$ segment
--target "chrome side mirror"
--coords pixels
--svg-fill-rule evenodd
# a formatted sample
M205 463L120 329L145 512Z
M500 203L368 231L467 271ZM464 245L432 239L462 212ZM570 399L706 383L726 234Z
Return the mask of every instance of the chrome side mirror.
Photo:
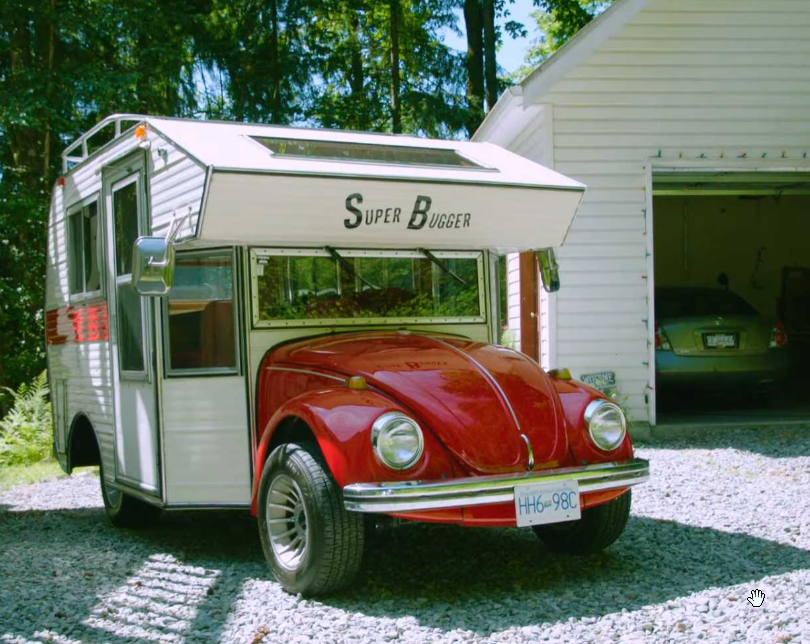
M138 237L133 246L132 271L132 285L136 292L143 296L162 296L168 294L172 288L175 258L175 251L173 242L161 237Z
M559 267L556 261L554 250L551 248L536 251L542 281L544 290L550 293L558 291L560 287Z

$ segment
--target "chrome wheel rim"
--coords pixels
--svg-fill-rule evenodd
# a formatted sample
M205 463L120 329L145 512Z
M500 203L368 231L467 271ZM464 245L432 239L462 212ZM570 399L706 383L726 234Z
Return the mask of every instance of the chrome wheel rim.
M300 567L306 553L308 542L308 517L301 490L297 483L286 474L279 474L271 481L266 504L266 522L268 535L276 561L285 569L293 571Z

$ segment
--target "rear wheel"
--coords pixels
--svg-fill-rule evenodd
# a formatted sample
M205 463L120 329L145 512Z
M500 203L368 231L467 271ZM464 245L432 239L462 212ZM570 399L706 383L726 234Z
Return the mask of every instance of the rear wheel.
M103 464L99 469L99 474L102 497L106 513L111 522L117 527L140 528L151 526L157 522L161 513L160 509L110 486L105 478Z
M258 506L259 532L265 556L276 578L288 592L310 596L337 591L351 583L360 568L364 544L364 523L362 514L348 512L344 507L342 493L316 447L311 445L289 443L275 449L264 466L259 488Z
M581 520L545 525L533 526L533 530L549 549L556 552L564 552L572 554L588 554L602 550L614 543L622 533L628 521L631 504L631 491L629 490L617 498L598 506L583 510Z

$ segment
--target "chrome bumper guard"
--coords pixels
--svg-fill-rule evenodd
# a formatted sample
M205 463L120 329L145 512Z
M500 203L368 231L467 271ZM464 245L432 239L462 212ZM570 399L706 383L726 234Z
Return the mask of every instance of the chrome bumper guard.
M517 486L575 480L579 483L579 491L583 493L627 487L641 484L649 479L649 461L635 458L624 462L615 462L532 472L472 477L442 481L413 481L349 484L343 490L345 508L350 511L377 513L406 512L431 510L512 502L514 498L514 490Z

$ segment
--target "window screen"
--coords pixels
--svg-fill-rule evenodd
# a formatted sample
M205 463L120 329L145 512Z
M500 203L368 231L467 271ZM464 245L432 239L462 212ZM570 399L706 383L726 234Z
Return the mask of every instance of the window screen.
M390 145L370 144L334 141L292 139L264 137L252 137L257 141L279 156L306 158L321 160L332 160L379 163L397 165L440 166L456 168L481 168L482 166L461 155L456 150Z
M97 202L93 202L70 214L68 218L68 243L69 253L68 264L70 295L98 292L101 288L98 255L98 235L99 231Z
M175 266L174 285L168 297L169 365L171 371L184 370L233 370L237 367L236 358L233 257L231 251L218 251L213 253L178 255Z

